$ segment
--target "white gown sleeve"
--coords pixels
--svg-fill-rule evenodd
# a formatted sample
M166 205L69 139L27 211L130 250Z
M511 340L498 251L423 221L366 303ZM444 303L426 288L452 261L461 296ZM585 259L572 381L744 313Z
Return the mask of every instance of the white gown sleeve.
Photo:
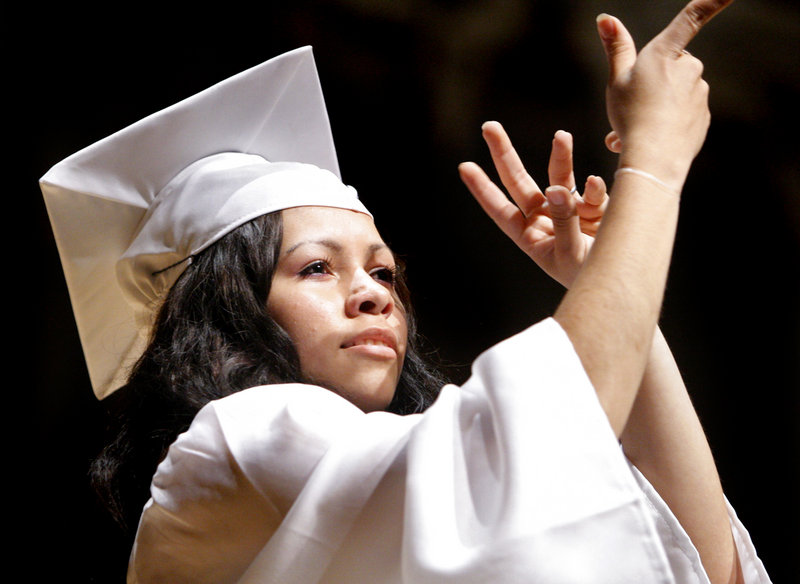
M365 414L329 390L298 384L252 388L208 405L170 450L153 479L152 498L143 513L129 567L129 582L352 583L560 583L707 582L701 567L674 563L674 546L694 550L680 526L665 540L662 512L646 493L646 480L630 468L566 333L550 318L488 350L475 361L472 376L463 387L445 386L435 404L424 414L403 417L381 412ZM769 582L755 572L751 582ZM748 538L743 549L754 552Z
M630 468L644 495L655 521L659 538L664 544L672 570L678 583L693 581L708 582L707 577L704 572L699 554L677 519L658 493L637 468L629 462ZM771 581L762 562L756 553L754 545L747 530L738 518L732 505L725 499L734 540L745 584L765 584Z

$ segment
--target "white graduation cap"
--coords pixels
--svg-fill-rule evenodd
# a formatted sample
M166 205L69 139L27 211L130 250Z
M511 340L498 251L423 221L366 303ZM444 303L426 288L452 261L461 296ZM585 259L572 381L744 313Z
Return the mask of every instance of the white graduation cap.
M45 173L40 182L62 263L94 393L101 399L125 383L129 370L146 347L153 318L164 297L193 256L239 226L255 217L285 208L308 205L338 207L369 214L352 187L342 185L325 105L310 46L276 57L144 119L65 159Z

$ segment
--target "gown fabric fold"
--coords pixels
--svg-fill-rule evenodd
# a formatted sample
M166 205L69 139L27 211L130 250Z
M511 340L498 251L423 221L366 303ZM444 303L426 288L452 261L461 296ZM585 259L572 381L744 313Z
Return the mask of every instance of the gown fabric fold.
M154 477L129 563L128 582L448 584L452 583L708 583L696 549L664 502L641 473L626 460L578 357L565 333L553 319L547 319L489 349L474 361L471 378L462 386L446 385L435 403L423 414L400 416L384 412L364 413L343 398L321 387L299 384L254 387L211 403L200 411L189 430L176 439ZM747 583L770 582L748 534L729 505L732 527Z

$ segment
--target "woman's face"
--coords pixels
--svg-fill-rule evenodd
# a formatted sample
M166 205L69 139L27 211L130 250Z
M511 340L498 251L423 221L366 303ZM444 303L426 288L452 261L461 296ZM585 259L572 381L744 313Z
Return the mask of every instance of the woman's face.
M267 303L269 313L290 336L298 353L302 372L310 381L335 391L365 411L385 409L393 397L403 365L407 340L406 318L394 288L395 259L391 251L382 240L369 216L353 211L323 207L299 207L283 210L283 238L278 262Z

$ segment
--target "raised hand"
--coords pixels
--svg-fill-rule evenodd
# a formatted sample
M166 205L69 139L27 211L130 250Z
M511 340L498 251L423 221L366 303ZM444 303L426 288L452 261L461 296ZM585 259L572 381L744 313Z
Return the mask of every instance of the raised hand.
M482 169L473 163L465 163L459 166L461 178L484 210L510 239L553 278L568 288L588 253L608 202L605 184L601 177L591 176L586 181L582 198L577 192L572 163L573 140L569 133L560 130L554 137L548 172L551 186L543 192L526 170L502 126L496 122L487 122L483 127L483 134L502 183L511 197L513 204L500 188L491 181Z
M620 166L638 168L656 176L674 191L680 191L691 163L704 141L710 119L707 103L708 87L702 78L703 64L684 49L702 26L733 0L694 0L687 5L659 35L654 38L637 54L633 39L619 20L609 15L598 16L598 30L609 62L609 80L607 90L607 112L614 133L606 140L609 148L621 152Z

